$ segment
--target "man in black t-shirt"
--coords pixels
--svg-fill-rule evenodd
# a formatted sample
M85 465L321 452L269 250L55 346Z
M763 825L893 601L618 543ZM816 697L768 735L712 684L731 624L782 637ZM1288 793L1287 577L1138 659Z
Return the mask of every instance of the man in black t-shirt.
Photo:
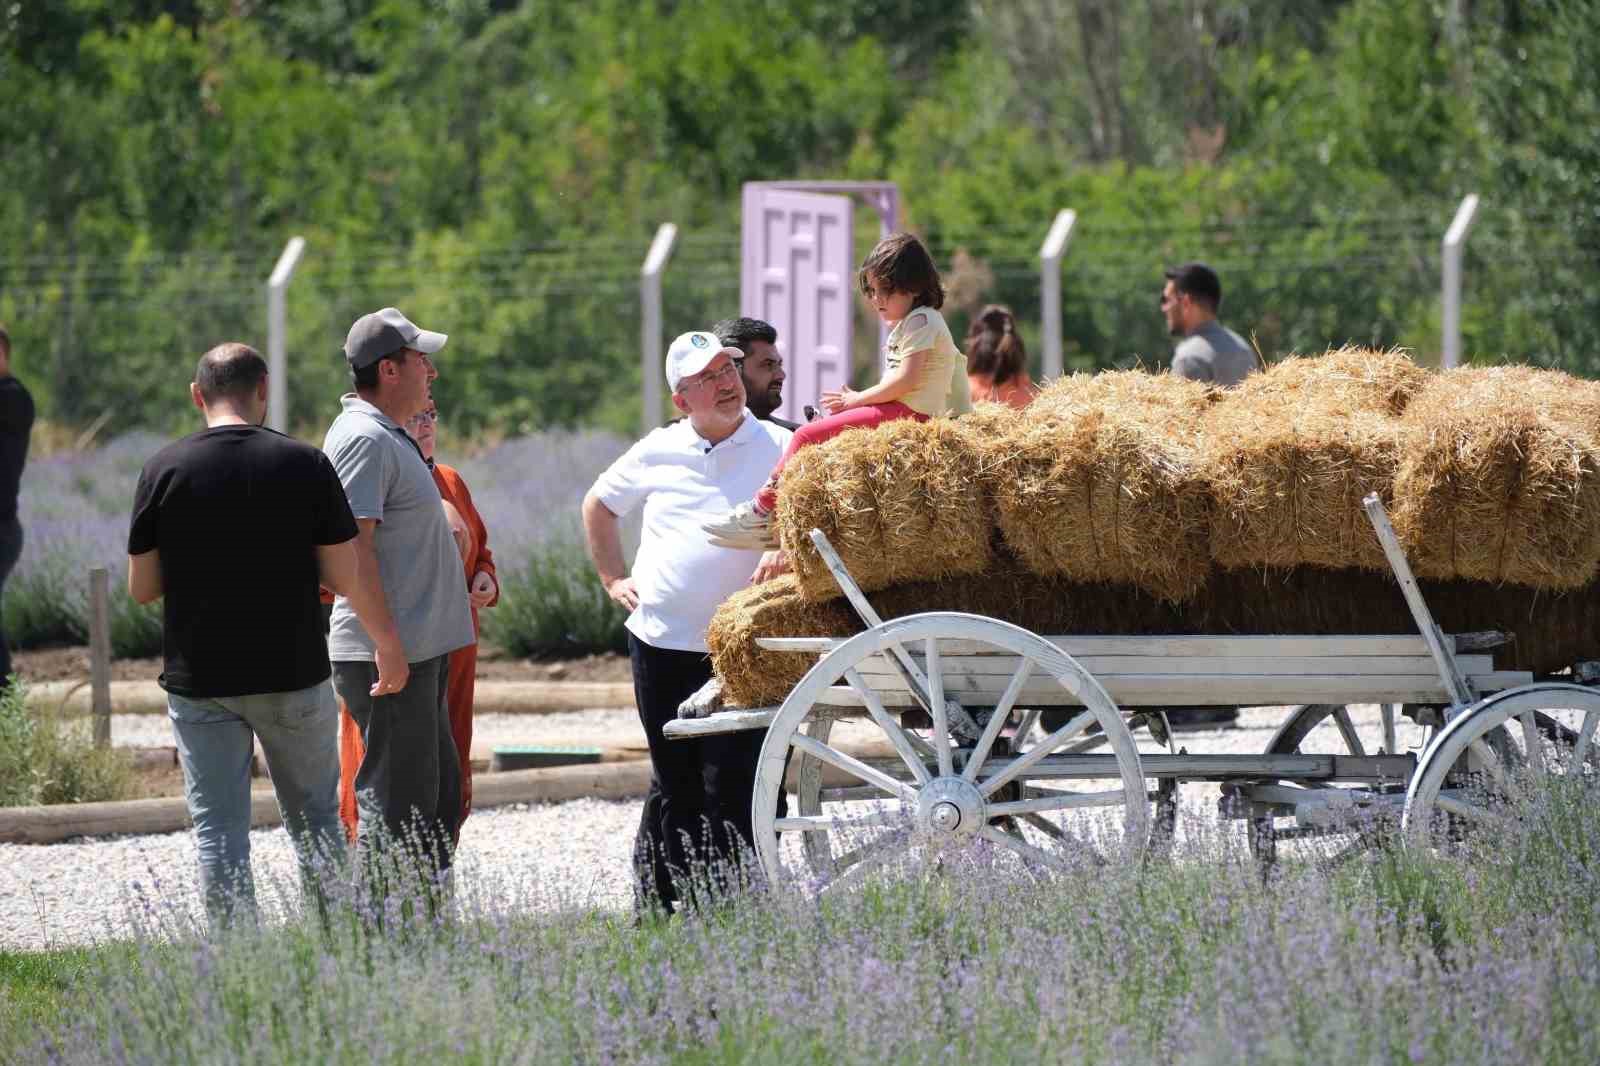
M255 741L260 739L286 825L297 849L304 888L315 894L318 859L341 861L345 842L337 808L337 721L318 593L319 583L347 596L378 642L376 691L396 691L406 683L407 664L393 625L357 580L356 525L340 481L323 452L263 427L268 389L266 361L247 345L231 343L212 348L200 360L191 394L207 428L165 447L144 466L137 488L129 536L129 592L142 604L164 596L164 668L160 680L166 691L200 857L202 890L214 921L227 917L235 904L254 902L249 859L249 769Z
M10 363L11 345L9 333L0 325L0 596L6 579L18 560L22 548L23 533L18 514L18 498L21 476L26 460L35 411L30 392L11 374ZM8 643L0 627L0 691L8 684L12 668Z

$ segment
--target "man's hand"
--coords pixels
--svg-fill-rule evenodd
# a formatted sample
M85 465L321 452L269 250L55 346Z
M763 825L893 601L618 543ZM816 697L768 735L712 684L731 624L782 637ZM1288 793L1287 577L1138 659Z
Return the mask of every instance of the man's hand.
M379 643L375 651L375 663L378 673L377 680L370 690L370 696L377 697L399 692L405 688L409 679L409 667L404 650L398 641Z
M494 599L498 592L497 582L487 571L479 571L474 576L469 591L469 597L474 608L486 608Z
M473 537L469 526L457 508L447 501L441 501L443 509L447 519L461 559L465 563L471 555L473 544Z
M789 557L785 551L779 549L764 552L756 569L751 579L751 584L759 584L777 576L790 572L792 568Z
M639 604L639 600L634 579L630 576L616 579L607 586L607 591L612 600L631 613Z

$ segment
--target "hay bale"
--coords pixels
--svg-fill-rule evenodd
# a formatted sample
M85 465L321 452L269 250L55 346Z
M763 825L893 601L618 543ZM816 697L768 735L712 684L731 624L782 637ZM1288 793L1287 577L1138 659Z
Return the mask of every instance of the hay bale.
M1020 416L1010 434L980 443L984 479L1005 544L1034 573L1082 582L1123 581L1175 602L1185 599L1203 583L1208 566L1209 496L1198 471L1198 430L1213 389L1177 377L1132 371L1066 378L1051 385Z
M1317 566L1388 569L1384 554L1361 502L1373 490L1389 501L1399 456L1400 425L1396 419L1347 406L1350 390L1311 388L1276 391L1237 392L1224 396L1205 417L1201 468L1213 501L1209 546L1211 558L1225 568Z
M1397 417L1402 414L1410 401L1432 377L1429 371L1415 364L1404 349L1380 350L1346 345L1317 356L1291 356L1268 367L1265 372L1250 376L1231 393L1248 404L1259 398L1286 398L1308 393L1316 395L1324 404L1336 404L1347 409Z
M1082 584L1030 574L1019 562L1000 556L990 574L899 586L868 595L884 619L933 610L957 610L1006 620L1042 635L1271 634L1415 634L1417 629L1401 592L1390 574L1302 567L1290 570L1226 571L1215 567L1189 602L1177 606L1127 584ZM1421 582L1421 588L1438 624L1448 633L1497 630L1512 634L1513 643L1495 652L1498 668L1553 673L1581 659L1600 659L1600 583L1559 595L1515 586L1494 587L1471 581ZM714 665L734 704L751 707L779 705L817 657L764 650L754 644L756 636L847 636L861 630L858 618L843 603L806 603L790 579L780 579L730 597L713 620L710 638Z
M1394 487L1394 524L1415 572L1424 577L1510 583L1550 590L1579 588L1591 582L1600 566L1600 453L1584 393L1565 375L1519 368L1465 368L1440 374L1412 400L1402 420L1401 456Z
M708 628L707 638L714 671L723 682L725 699L731 706L758 707L778 704L816 661L816 655L770 652L760 648L754 641L760 636L840 636L859 630L858 618L842 600L823 603L810 602L802 593L796 575L786 575L734 593L717 609Z
M839 553L851 575L865 591L893 584L984 572L991 562L991 523L980 477L980 456L969 434L954 420L941 418L925 422L897 421L866 431L853 431L797 453L786 468L780 486L776 522L780 539L794 566L800 594L821 601L842 595L808 537L811 528L821 529Z

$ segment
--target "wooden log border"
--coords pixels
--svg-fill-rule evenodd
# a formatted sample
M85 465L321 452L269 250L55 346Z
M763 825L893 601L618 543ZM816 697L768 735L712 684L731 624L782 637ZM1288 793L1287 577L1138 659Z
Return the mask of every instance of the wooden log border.
M633 685L628 682L480 681L475 691L475 713L530 714L597 709L634 709ZM91 711L91 697L88 686L81 681L32 682L28 686L28 703L42 711L84 716ZM111 710L117 714L166 714L167 695L155 681L113 681L111 685Z

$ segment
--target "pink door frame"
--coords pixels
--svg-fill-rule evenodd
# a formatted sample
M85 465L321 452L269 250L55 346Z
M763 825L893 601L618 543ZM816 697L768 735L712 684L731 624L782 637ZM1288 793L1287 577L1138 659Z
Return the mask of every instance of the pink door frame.
M745 222L742 227L741 314L759 318L771 313L765 307L766 236L750 223L762 216L764 194L770 191L848 196L866 203L879 216L881 237L893 233L898 225L899 191L894 182L810 181L779 181L775 182L746 182L742 188L742 206ZM811 330L795 330L796 322L773 323L779 327L779 349L785 356L790 384L786 385L782 415L799 421L801 405L814 402L821 382L840 385L849 378L849 346L853 323L853 260L847 263L841 296L845 302L844 334L835 342L826 340L823 351L809 349L820 339L809 336ZM832 298L834 294L812 285L802 294L819 303L824 295ZM888 331L880 323L879 336L880 355ZM849 259L851 234L846 231L844 254ZM806 314L807 321L817 321L818 314ZM792 285L799 279L787 277L783 284ZM827 289L836 287L837 279L830 279ZM819 306L806 311L823 311Z

